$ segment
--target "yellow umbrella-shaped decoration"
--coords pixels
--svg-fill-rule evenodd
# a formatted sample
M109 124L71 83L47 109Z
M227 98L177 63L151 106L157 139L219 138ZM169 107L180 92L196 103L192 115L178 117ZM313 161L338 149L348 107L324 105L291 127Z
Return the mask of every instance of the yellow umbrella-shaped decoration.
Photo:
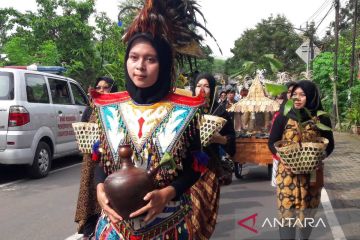
M228 111L233 112L243 112L241 113L248 112L275 112L279 110L280 106L278 102L271 99L265 96L264 89L261 83L258 75L257 75L249 89L248 95L233 105Z

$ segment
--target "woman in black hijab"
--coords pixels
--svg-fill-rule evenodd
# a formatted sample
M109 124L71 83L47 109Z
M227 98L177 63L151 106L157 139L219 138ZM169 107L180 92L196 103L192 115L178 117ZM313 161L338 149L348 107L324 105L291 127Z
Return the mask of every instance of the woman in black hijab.
M78 233L83 235L83 240L88 239L93 235L98 218L101 210L97 202L96 197L96 189L94 185L94 172L95 162L91 160L91 154L85 153L83 155L83 161L80 179L80 185L77 204L75 216L75 220L78 224ZM104 93L117 92L117 88L116 84L114 80L105 76L97 78L95 83L94 88L98 93ZM84 111L81 121L84 122L89 122L93 123L96 122L96 117L93 113L93 105L91 102L91 106L87 106Z
M159 62L159 71L157 81L153 85L145 87L138 87L133 81L129 75L128 68L127 64L125 64L125 68L126 90L134 101L139 104L150 104L158 102L166 97L172 90L172 85L174 77L174 71L172 50L170 46L164 39L157 37L153 37L146 33L139 33L129 40L128 45L129 47L136 41L140 39L144 39L149 42L156 51L157 55L157 59ZM131 48L127 47L125 57L125 62L128 61Z
M207 73L200 73L195 80L195 86L194 95L199 95L203 92L207 100L203 110L205 113L224 118L228 121L226 123L219 133L215 133L208 146L204 147L204 150L210 158L207 171L203 173L201 177L191 189L191 194L193 209L192 219L194 239L210 239L211 236L215 228L219 204L220 194L220 184L230 184L232 180L232 168L224 170L220 153L221 148L225 149L228 155L233 156L235 153L236 148L235 143L235 131L231 120L225 108L225 105L217 102L216 95L216 82L213 76Z
M118 91L117 85L114 80L108 77L104 76L100 77L98 77L95 82L94 89L99 93L113 93ZM85 109L81 119L81 122L87 122L89 121L93 111L91 110L94 109L90 106L87 106L86 109Z
M310 174L296 174L291 172L290 169L277 153L274 143L280 140L287 140L297 142L310 142L319 137L323 137L329 140L325 155L328 156L334 150L334 141L332 132L318 129L314 123L317 119L326 126L331 127L330 119L326 116L317 117L317 111L323 109L321 103L319 91L314 83L308 80L302 80L295 84L290 96L294 99L294 106L285 117L282 113L275 119L269 139L269 147L272 153L277 155L280 161L276 178L278 207L280 214L283 218L290 218L288 217L299 218L302 222L304 217L313 217L320 202L321 190L323 186L323 167L321 163L314 173L316 181L310 181ZM281 239L295 239L296 230L295 226L279 227ZM309 239L311 232L311 226L300 228L300 239ZM301 133L298 124L303 124Z
M226 124L224 126L220 131L219 134L215 134L213 140L214 144L220 144L222 148L224 148L228 155L231 157L235 155L236 148L235 141L235 133L234 129L229 113L226 111L225 104L218 103L216 97L216 80L211 74L207 73L200 73L197 77L195 81L195 90L194 94L197 95L202 87L205 92L206 96L206 104L203 108L204 114L210 114L216 116L221 117L227 120ZM221 144L225 142L227 144Z
M190 239L189 230L193 227L189 225L190 211L190 205L187 190L197 181L200 176L199 170L206 161L206 155L202 153L198 125L198 108L203 105L204 101L203 97L188 97L174 94L172 87L174 76L173 50L169 43L162 38L145 33L137 33L130 39L126 50L125 61L126 92L100 95L93 93L95 104L99 112L103 139L101 143L102 152L99 163L96 169L96 180L98 201L104 213L99 220L96 231L96 239L122 239L126 238L147 239ZM144 196L145 206L130 214L130 219L124 220L112 207L104 190L104 181L107 176L118 169L116 154L117 148L122 142L130 145L134 153L133 160L136 166L145 169L156 168L164 158L173 163L171 167L161 167L155 178L156 190L150 192ZM129 192L139 190L129 188Z

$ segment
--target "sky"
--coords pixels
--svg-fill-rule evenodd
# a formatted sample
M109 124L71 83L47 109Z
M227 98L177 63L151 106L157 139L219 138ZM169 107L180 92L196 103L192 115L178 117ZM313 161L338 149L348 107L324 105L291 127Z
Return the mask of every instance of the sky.
M232 56L230 49L234 47L234 43L246 29L250 29L255 27L257 23L261 22L261 19L265 19L272 15L276 16L278 14L284 15L296 28L305 28L307 21L314 21L316 26L319 24L331 7L333 0L241 0L197 0L207 21L206 26L217 40L222 50L223 54L219 52L214 41L209 37L205 37L205 41L211 48L215 57L224 59ZM110 19L117 20L118 9L117 6L122 0L96 0L96 12L106 12ZM0 8L8 7L12 7L22 12L27 10L36 11L36 0L0 0ZM329 23L335 19L333 7L330 12L319 26L317 32L318 37L322 37L328 28ZM348 0L340 0L342 7Z

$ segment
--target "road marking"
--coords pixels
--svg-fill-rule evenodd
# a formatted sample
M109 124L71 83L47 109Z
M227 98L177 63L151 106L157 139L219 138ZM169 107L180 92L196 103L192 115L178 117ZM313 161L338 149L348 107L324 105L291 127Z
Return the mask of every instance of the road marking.
M28 179L20 179L18 180L17 180L3 184L0 184L0 189L3 188L5 188L11 185L17 184L23 182L27 180L30 180ZM61 168L54 170L50 171L49 174L51 174L65 170L82 164L83 163L79 163L75 164Z
M345 234L344 233L340 225L332 207L329 197L324 187L321 192L321 202L324 209L324 212L330 226L333 237L337 240L346 240Z
M70 236L65 239L66 240L80 240L83 236L83 234L81 234L75 233L75 234Z
M0 184L0 188L5 188L11 185L19 183L25 181L25 179L21 179L19 180L18 180L11 182L3 184Z

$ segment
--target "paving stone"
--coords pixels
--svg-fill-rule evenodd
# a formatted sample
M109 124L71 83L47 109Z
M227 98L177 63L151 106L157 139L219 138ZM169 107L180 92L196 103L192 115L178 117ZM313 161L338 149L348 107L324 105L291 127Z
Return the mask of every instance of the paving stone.
M326 189L332 197L334 208L341 207L353 207L360 208L360 140L360 136L351 134L334 132L335 142L335 147L334 151L325 161L325 187Z

